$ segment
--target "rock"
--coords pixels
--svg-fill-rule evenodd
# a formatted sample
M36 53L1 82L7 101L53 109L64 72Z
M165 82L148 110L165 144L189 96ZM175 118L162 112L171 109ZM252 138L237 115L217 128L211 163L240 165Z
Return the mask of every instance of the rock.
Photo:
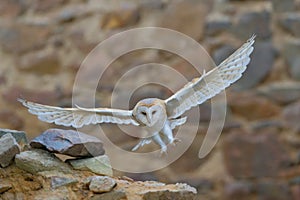
M271 28L271 13L270 9L266 9L261 11L255 11L257 10L247 12L238 17L238 22L234 25L232 27L232 32L242 39L244 40L249 38L252 34L256 34L258 39L259 40L266 39L270 38L272 33Z
M40 49L46 45L50 32L49 28L45 26L40 26L26 25L13 23L12 25L1 25L0 28L0 44L4 50L10 53L14 53L19 54L32 50Z
M22 146L23 146L28 143L27 136L26 138L26 133L24 131L20 131L5 129L0 129L0 137L4 136L2 135L11 134L13 136L18 143L19 144Z
M74 169L81 170L85 170L93 172L100 175L106 175L111 176L113 175L112 166L111 168L110 162L108 156L104 155L96 157L83 159L69 160L68 161L72 166Z
M32 4L31 4L33 8L34 11L41 12L47 12L54 8L56 8L60 6L67 1L65 0L44 0L42 1L38 0L34 0Z
M40 74L54 74L58 73L61 68L61 65L58 54L53 50L51 50L45 49L47 50L42 50L37 52L29 53L20 57L17 64L18 68L19 69L25 72Z
M300 52L300 40L288 40L284 46L283 51L282 53L288 65L290 74L292 78L299 80L300 80L300 56L299 58Z
M159 22L157 26L167 28L178 31L187 35L191 37L196 40L198 40L202 38L204 30L205 19L206 13L207 15L207 10L206 6L196 1L174 1L169 4L166 10L163 14L158 20Z
M122 28L134 25L138 22L140 18L140 14L139 9L135 8L137 7L131 6L133 7L124 8L122 9L109 12L104 15L101 21L101 28L104 29L111 29Z
M124 190L113 190L113 191L101 194L94 194L94 196L90 199L93 200L123 200L127 199L126 194Z
M214 13L209 15L208 16L206 20L205 27L205 31L207 35L216 35L224 31L229 30L232 25L232 23L229 17L225 15L222 15L218 13Z
M223 150L225 165L229 174L235 178L253 178L272 177L276 177L280 171L283 167L285 163L289 162L289 157L276 135L271 133L249 134L241 132L236 131L226 136L223 145Z
M249 181L239 181L231 183L225 185L224 192L227 200L228 199L243 199L248 196L255 191L254 190L254 184Z
M23 128L24 124L24 123L21 117L18 116L15 112L11 110L4 109L0 111L0 127L5 127L15 129L19 129Z
M236 89L240 89L239 90L251 88L255 86L261 82L269 73L271 70L277 55L277 52L274 47L270 41L257 41L254 45L254 50L251 56L251 60L246 70L240 80L239 80L232 86Z
M24 4L20 1L3 0L1 1L0 2L0 16L9 19L14 18L20 15L24 9L24 5L21 4Z
M272 0L272 2L274 10L278 12L278 11L280 12L293 11L295 8L294 0L283 0L285 1L279 0Z
M283 15L280 21L281 26L294 36L296 37L300 37L300 14L298 13L288 13L284 15Z
M111 191L116 185L116 184L115 180L107 176L94 176L93 178L92 176L89 186L89 190L95 193L102 193Z
M233 113L241 116L245 118L245 119L252 120L265 119L269 118L273 116L279 115L281 110L279 106L266 98L261 96L258 96L252 93L248 92L243 92L245 93L241 93L228 95L228 103Z
M47 152L48 151L41 150L35 149L37 150L34 150L22 152L20 154L16 155L15 161L17 167L33 174L44 171L58 171L67 173L71 172L71 168L65 163L62 162L57 158L53 155Z
M34 90L28 89L18 86L13 86L4 91L3 94L3 99L8 102L10 103L14 103L20 105L20 103L16 100L21 97L29 101L37 102L43 104L49 105L57 103L59 98L61 98L62 94L59 88L55 90Z
M12 185L8 183L2 182L1 178L0 181L0 194L1 194L11 189L12 187Z
M278 182L270 181L261 181L256 184L256 188L255 189L257 193L258 199L268 199L277 200L288 199L292 199L292 197L288 186L286 182L282 182L276 181Z
M300 200L300 185L293 185L291 188L292 198L290 199L296 200Z
M30 146L34 148L45 149L51 152L58 153L75 157L90 157L102 155L105 153L102 141L97 138L78 131L71 130L55 129L48 129L30 142Z
M212 56L214 61L216 64L217 65L218 65L232 54L236 49L237 48L235 48L230 45L225 45L219 48L215 51L213 52L213 56Z
M271 100L278 102L276 103L284 104L288 104L300 99L300 84L296 82L286 82L280 81L282 82L277 82L261 87L260 87L257 89L259 94L261 94L265 96Z
M284 121L284 125L287 126L285 127L291 129L297 132L299 132L300 130L300 126L299 122L300 116L300 103L298 100L298 102L291 104L285 107L282 112L282 116Z
M61 177L55 176L57 177L51 177L51 188L55 189L59 187L66 186L74 184L78 182L78 180L73 178Z
M20 153L20 148L14 137L9 133L6 134L0 138L0 166L2 167L6 167L11 163L14 158L16 154Z
M146 190L140 193L143 197L143 200L152 200L163 199L182 200L186 200L195 199L196 197L196 189L185 184L177 183L176 186L178 188L171 190L162 190L156 189L158 190L148 189L150 190L144 189Z

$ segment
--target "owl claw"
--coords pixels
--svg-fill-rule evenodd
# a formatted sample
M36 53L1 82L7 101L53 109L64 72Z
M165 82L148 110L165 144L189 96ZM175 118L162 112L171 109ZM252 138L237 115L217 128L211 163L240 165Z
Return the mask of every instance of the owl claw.
M168 152L167 154L167 146L165 146L161 148L160 153L160 157L165 156L167 156Z
M151 143L151 140L149 139L142 139L138 144L133 147L131 151L136 151L140 148L147 144Z
M182 140L178 138L174 138L172 142L170 143L174 146L175 146L182 141Z

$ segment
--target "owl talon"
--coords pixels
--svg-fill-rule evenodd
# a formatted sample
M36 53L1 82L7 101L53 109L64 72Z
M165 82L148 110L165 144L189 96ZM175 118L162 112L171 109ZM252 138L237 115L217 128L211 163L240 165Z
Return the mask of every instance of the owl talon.
M175 146L182 141L182 140L178 138L174 138L172 142L170 144L174 146Z
M165 156L167 156L168 152L167 154L167 146L165 146L161 148L160 153L160 157Z
M133 147L131 151L136 151L140 148L147 144L150 144L151 143L151 139L142 139L138 144Z

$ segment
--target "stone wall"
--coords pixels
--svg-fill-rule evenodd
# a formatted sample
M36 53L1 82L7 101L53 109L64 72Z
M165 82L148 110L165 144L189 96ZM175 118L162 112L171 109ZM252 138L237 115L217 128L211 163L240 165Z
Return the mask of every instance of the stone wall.
M300 0L294 0L213 0L190 0L186 1L164 0L137 0L119 1L97 0L34 0L22 1L1 0L0 5L0 127L13 129L24 130L33 138L48 128L55 126L38 121L35 116L30 115L16 100L20 96L40 103L59 106L71 106L73 82L80 64L88 53L100 42L114 34L131 28L149 26L159 26L174 29L190 36L205 47L217 64L235 50L253 34L257 35L255 46L251 62L243 77L226 92L228 107L227 119L223 133L214 150L205 158L201 160L195 159L207 128L210 115L209 102L200 107L202 116L198 135L193 144L182 157L166 169L146 174L129 174L132 178L144 180L150 179L171 182L185 181L198 188L199 196L208 199L256 199L300 199L300 151L299 123L300 115ZM107 76L100 82L96 97L99 106L110 106L110 95L117 80L129 67L138 63L157 62L168 64L178 70L191 80L194 76L193 69L186 61L165 52L149 51L131 53L114 62L107 72ZM118 135L111 138L120 146L129 144L130 138ZM151 94L166 98L171 92L161 89ZM134 101L147 95L153 88L146 89L136 95ZM119 130L113 127L105 127L112 133Z

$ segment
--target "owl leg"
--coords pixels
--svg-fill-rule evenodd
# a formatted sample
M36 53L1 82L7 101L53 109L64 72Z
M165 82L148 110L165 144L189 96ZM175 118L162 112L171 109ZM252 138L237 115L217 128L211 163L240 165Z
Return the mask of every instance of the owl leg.
M153 141L161 147L161 154L166 154L167 150L167 145L163 142L162 138L161 138L159 133L156 134L152 136Z
M173 133L170 125L170 122L167 122L161 131L165 143L169 143L174 145L178 142L180 142L180 139L176 138L173 137Z
M151 138L143 138L145 139L141 139L139 143L132 148L132 151L136 151L137 150L141 147L142 147L147 144L150 144L152 142Z

